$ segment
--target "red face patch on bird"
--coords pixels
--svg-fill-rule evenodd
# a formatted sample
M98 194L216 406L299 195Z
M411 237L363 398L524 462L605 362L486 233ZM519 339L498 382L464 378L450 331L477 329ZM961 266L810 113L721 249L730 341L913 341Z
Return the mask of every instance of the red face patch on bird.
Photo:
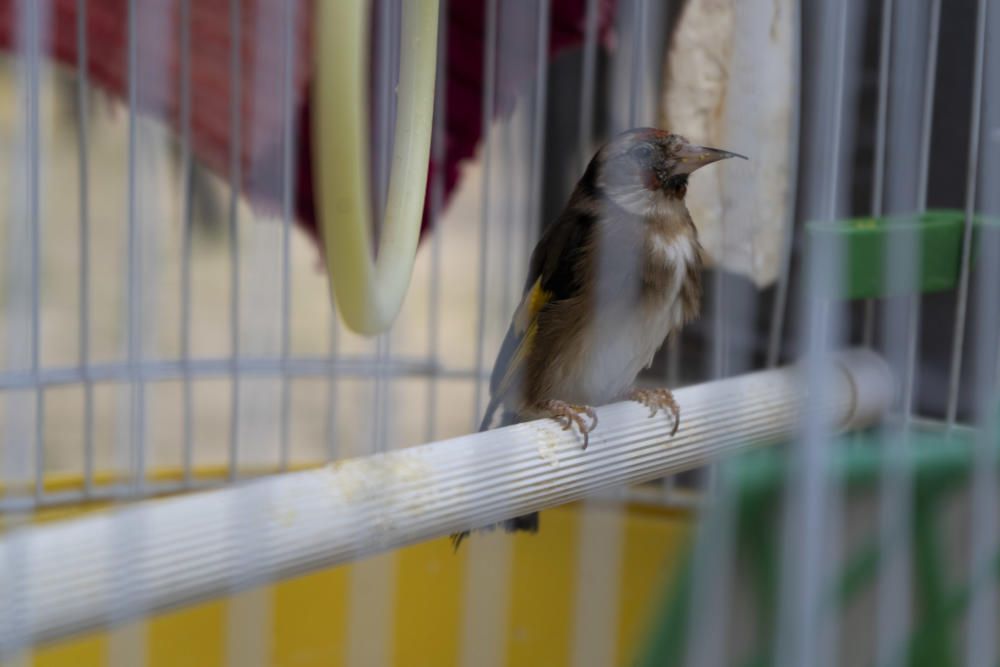
M656 191L661 189L662 184L655 170L649 169L644 169L646 170L641 170L640 175L643 185L647 190Z

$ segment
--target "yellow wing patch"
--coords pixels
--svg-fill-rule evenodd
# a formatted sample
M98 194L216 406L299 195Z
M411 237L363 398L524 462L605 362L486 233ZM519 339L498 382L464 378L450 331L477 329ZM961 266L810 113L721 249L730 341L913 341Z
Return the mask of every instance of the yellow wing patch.
M523 335L534 321L536 315L548 302L552 297L552 293L543 289L541 285L541 278L539 278L525 295L513 318L514 330L519 335Z
M499 397L505 395L518 376L532 348L537 329L536 317L538 313L552 297L552 293L541 288L541 278L539 278L523 297L522 301L514 315L512 323L513 331L520 339L514 352L509 359L502 379L496 389L495 396Z
M496 391L497 396L505 396L510 389L515 377L517 377L532 348L537 329L537 323L533 322L527 328L507 366L506 371Z

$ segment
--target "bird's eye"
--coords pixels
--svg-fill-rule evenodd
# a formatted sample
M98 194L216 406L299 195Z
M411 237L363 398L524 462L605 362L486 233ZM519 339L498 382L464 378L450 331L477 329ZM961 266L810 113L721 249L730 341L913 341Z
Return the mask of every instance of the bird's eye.
M633 148L630 152L631 156L636 160L642 163L646 163L651 159L653 152L650 146L643 144Z

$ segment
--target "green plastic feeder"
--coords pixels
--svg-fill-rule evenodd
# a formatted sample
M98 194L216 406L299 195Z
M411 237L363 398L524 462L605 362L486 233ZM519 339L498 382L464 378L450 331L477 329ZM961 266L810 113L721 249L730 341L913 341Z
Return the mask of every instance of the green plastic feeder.
M842 259L842 290L824 296L848 299L870 299L910 293L933 293L951 290L957 287L961 268L961 253L965 214L959 210L930 210L920 215L873 218L858 218L829 222L813 222L806 225L808 241L814 251L822 252L824 248L837 249ZM915 275L910 281L898 277L895 281L887 282L885 268L888 262L889 243L911 245L920 249ZM976 237L985 225L1000 231L998 221L976 216L973 220L972 260L975 260Z

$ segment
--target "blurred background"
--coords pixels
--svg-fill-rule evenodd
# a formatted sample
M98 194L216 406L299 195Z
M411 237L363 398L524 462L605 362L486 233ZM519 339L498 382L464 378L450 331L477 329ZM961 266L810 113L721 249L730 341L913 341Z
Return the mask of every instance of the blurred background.
M314 0L0 0L0 504L7 527L463 435L476 429L488 396L485 381L520 294L530 252L542 229L558 215L591 156L610 136L634 126L656 126L751 157L693 177L688 203L710 258L702 317L663 348L641 381L676 388L863 345L882 353L903 389L875 449L900 433L949 434L978 423L995 386L972 373L997 366L995 254L972 230L975 214L996 215L1000 152L1000 52L987 38L1000 19L1000 3L988 0L441 0L434 133L420 248L402 312L389 333L366 339L341 325L331 300L317 223L311 97ZM544 512L539 536L475 535L457 555L444 538L90 635L19 654L26 664L627 665L640 660L670 581L694 581L687 617L707 624L731 614L718 635L747 633L743 570L724 589L704 588L721 577L678 567L712 553L737 554L739 493L731 477L713 466ZM370 114L373 234L377 239L386 195L399 71L402 0L371 3ZM919 606L901 592L921 580L905 578L856 608L826 662L799 662L793 649L763 652L778 664L917 664L916 652L885 650L872 626L895 608L907 621L884 632L896 639L919 627ZM841 501L837 489L809 517L836 553L889 500ZM847 230L878 228L886 215L910 222L913 235L884 236L873 265L856 260ZM789 467L820 468L831 436L811 437L805 409L803 438L789 446ZM737 664L737 639L717 652L688 649L690 664ZM962 654L965 664L996 664L996 648L978 648L976 632ZM810 540L792 517L772 531L781 545ZM952 542L969 542L970 502L957 511ZM946 279L929 287L925 259L941 251ZM876 274L897 278L897 290L849 288ZM925 237L927 211L938 211L943 237ZM809 222L834 226L812 252ZM689 648L712 642L704 630L688 625ZM996 629L996 610L986 606L984 627ZM988 477L978 506L992 505Z

